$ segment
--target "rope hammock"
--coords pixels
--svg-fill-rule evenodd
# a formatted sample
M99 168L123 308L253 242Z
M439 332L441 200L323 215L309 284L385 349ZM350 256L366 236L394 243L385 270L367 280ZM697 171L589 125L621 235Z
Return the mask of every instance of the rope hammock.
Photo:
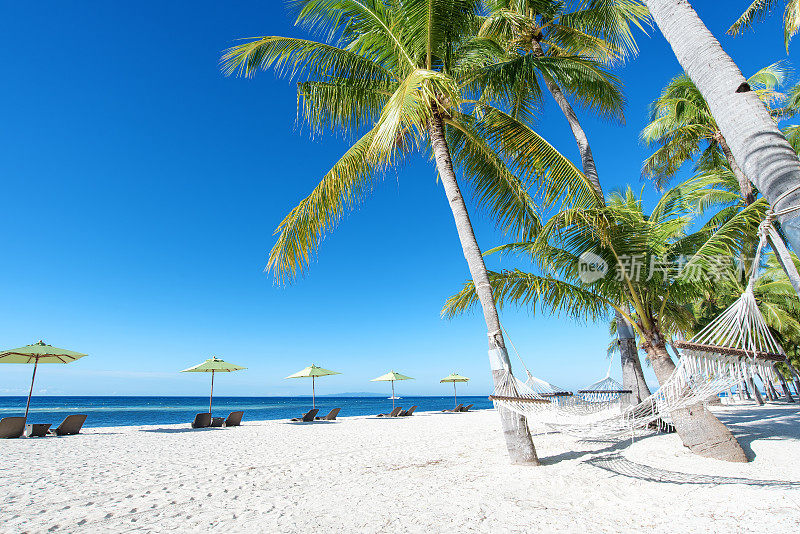
M744 292L733 304L689 341L677 341L672 344L681 357L670 378L651 395L636 405L628 405L630 390L625 390L622 385L610 378L610 367L606 378L571 396L553 394L558 388L532 376L523 363L529 378L525 383L517 378L505 367L491 398L495 406L509 409L527 417L530 421L561 431L589 438L614 439L627 435L636 430L669 424L673 411L701 403L747 380L751 383L754 375L773 382L777 378L774 363L787 360L783 349L772 335L758 307L753 291L758 272L759 259L767 238L767 232L762 224L759 244L748 284ZM512 343L512 348L522 360Z

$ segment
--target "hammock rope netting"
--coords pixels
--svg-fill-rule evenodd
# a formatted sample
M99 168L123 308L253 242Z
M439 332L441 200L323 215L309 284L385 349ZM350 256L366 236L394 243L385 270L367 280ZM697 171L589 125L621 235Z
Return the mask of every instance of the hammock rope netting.
M743 294L728 308L689 341L677 341L672 344L681 357L671 377L651 395L637 404L630 405L630 392L610 377L610 368L607 377L574 395L532 375L513 346L528 376L526 381L519 380L506 367L491 397L496 407L506 408L525 416L531 423L587 438L600 439L615 439L630 435L637 430L661 428L670 424L673 411L704 402L743 383L757 376L766 381L777 382L776 362L786 361L785 353L770 331L758 307L753 289L758 272L759 258L768 236L762 224L761 238L748 284Z

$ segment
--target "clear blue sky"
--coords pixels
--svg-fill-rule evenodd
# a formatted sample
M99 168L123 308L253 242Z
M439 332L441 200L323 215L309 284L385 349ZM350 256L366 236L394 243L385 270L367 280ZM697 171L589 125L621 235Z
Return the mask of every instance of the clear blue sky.
M449 394L437 379L455 370L474 379L463 392L484 395L490 390L485 329L478 313L447 322L438 316L443 302L468 275L450 214L430 161L413 156L397 175L388 176L369 201L326 238L308 276L289 287L278 287L263 271L273 231L286 212L304 197L347 145L332 135L313 140L295 127L296 99L292 83L265 72L252 80L223 78L218 69L219 52L240 37L276 34L299 36L281 2L4 2L0 7L0 46L3 56L0 174L3 190L0 279L4 304L0 313L0 348L12 348L38 340L91 354L73 365L41 367L35 391L39 394L202 395L207 392L207 376L176 373L214 354L250 369L219 378L215 390L218 395L287 395L308 393L310 383L281 378L313 362L345 373L319 381L320 393L389 390L368 380L393 368L418 379L398 386L400 394ZM657 29L638 37L640 57L620 70L629 100L625 127L583 117L607 191L629 183L641 188L640 164L648 152L637 140L650 102L680 67ZM565 387L581 387L605 375L607 327L505 310L503 322L534 373ZM722 35L749 0L693 0L696 9L746 75L785 56L778 14L741 39ZM575 146L563 117L547 100L536 129L577 162ZM0 394L27 394L30 366L0 365ZM485 249L502 242L504 238L474 212L479 241Z

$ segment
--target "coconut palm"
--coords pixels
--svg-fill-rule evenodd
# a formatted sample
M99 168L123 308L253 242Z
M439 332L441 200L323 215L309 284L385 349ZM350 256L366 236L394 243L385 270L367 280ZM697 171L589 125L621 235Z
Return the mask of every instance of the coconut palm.
M298 88L299 116L315 132L330 130L360 136L324 177L316 188L287 215L276 231L278 238L270 253L267 269L280 280L291 280L305 270L323 235L333 229L344 214L365 198L384 172L413 152L427 153L434 159L470 272L478 290L489 335L489 345L508 369L510 364L482 257L455 172L459 167L464 181L482 206L488 207L502 229L517 235L527 234L537 221L529 191L533 179L559 184L560 191L573 191L586 181L582 173L534 131L505 111L513 102L507 83L507 52L489 38L475 38L479 21L477 0L300 0L291 4L298 10L297 23L323 40L268 36L250 39L227 50L222 59L224 73L251 76L258 70L275 69L278 73L301 78ZM544 70L567 87L578 87L581 79L606 79L601 66L590 59L570 57L535 61L529 67ZM524 418L503 409L501 417L508 450L514 462L539 463ZM496 380L504 372L494 369ZM609 105L601 100L593 105Z
M668 379L676 367L666 348L667 343L676 333L689 331L695 323L689 305L714 287L713 272L720 258L730 258L742 236L754 231L764 213L765 202L756 203L742 210L723 224L713 219L694 232L689 229L695 224L692 210L684 200L684 191L679 187L667 191L649 215L644 213L641 200L629 189L623 194L612 194L606 206L593 209L563 209L543 225L535 240L501 246L488 253L517 254L529 258L543 275L518 270L490 273L489 277L498 305L513 304L527 307L534 313L543 309L581 320L598 320L606 318L612 311L621 314L634 326L660 384ZM676 429L686 446L701 455L733 461L747 461L744 452L724 425L701 405L672 414ZM598 280L587 282L581 279L580 256L590 250L609 265L608 274ZM449 299L444 312L450 316L472 307L476 299L472 283L467 283L461 292ZM617 303L627 301L633 307L630 312ZM676 273L676 267L684 266L680 273Z
M709 31L686 0L644 0L654 20L673 50L679 62L702 95L735 159L744 173L776 211L784 233L795 251L800 250L800 209L800 187L800 160L775 123L771 115L744 78L738 68Z
M755 195L751 184L737 163L729 146L701 93L687 75L683 74L672 79L662 91L659 97L651 105L651 122L641 131L641 138L647 145L658 145L657 149L644 163L643 174L654 180L658 187L663 187L687 161L699 158L699 163L706 168L720 167L725 163L737 179L742 198L749 204L755 200ZM773 108L785 100L785 95L777 92L777 88L783 83L787 72L779 61L762 69L748 79L748 83L766 105Z
M638 0L618 1L596 0L565 2L558 0L494 0L487 3L491 10L481 26L480 35L490 37L502 43L512 58L517 70L522 71L529 59L548 57L560 58L569 54L592 58L606 64L617 64L638 52L631 27L641 27L647 16L647 9ZM584 174L595 195L582 195L596 203L602 203L604 195L588 137L569 99L556 80L543 71L531 71L535 78L529 81L518 75L513 77L516 94L515 114L528 112L527 100L540 94L539 87L544 84L567 120L578 148ZM617 332L623 372L623 385L635 392L630 398L634 404L651 393L645 381L631 329L622 316L617 316L615 321L621 325ZM600 85L583 83L577 100L579 104L599 98L598 90L613 86L609 78L608 83ZM623 119L623 98L620 93L610 100L613 106L600 109L602 115ZM548 198L556 200L557 196L550 194Z
M746 30L751 29L753 22L766 18L780 3L776 0L754 0L728 30L727 33L734 36L739 35ZM784 39L787 53L788 55L789 45L792 38L800 29L800 0L784 0Z

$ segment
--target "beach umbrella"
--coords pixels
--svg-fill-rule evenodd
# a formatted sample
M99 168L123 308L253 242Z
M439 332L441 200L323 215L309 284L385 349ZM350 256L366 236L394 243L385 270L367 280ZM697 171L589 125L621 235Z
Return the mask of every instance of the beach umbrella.
M211 413L213 394L214 374L217 372L231 372L246 369L245 367L239 366L234 364L228 363L221 359L213 357L197 365L181 371L182 372L211 372L211 390L209 402L209 413Z
M324 369L313 364L312 365L301 370L289 376L285 377L286 379L293 378L312 378L312 409L315 408L315 379L318 377L341 374L338 372Z
M27 420L34 382L37 368L39 363L50 363L67 364L87 355L85 354L58 348L46 344L41 340L36 343L15 349L12 349L0 352L0 363L7 363L34 364L30 389L26 406L25 419Z
M454 400L455 404L454 407L457 406L457 401L456 382L468 382L470 379L467 377L460 375L456 373L453 373L440 380L440 384L441 383L453 382L454 394Z
M402 380L410 380L414 378L403 375L392 370L392 371L381 376L373 379L370 381L390 381L392 389L392 397L391 395L393 410L395 407L395 403L394 382Z

